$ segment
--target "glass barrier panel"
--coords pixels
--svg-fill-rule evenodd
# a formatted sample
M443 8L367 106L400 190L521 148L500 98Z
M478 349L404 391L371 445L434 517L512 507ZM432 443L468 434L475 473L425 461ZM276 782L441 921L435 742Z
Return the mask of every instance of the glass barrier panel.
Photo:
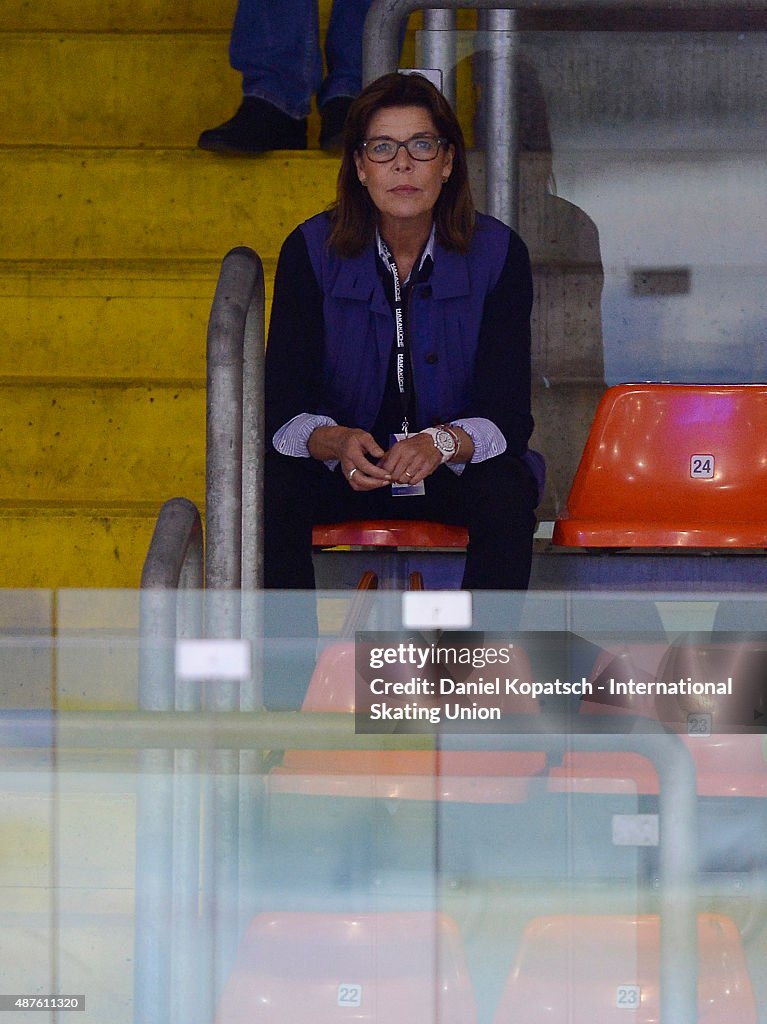
M722 1020L755 1021L765 1013L767 765L765 746L767 633L763 598L732 593L532 592L526 595L328 591L293 594L154 593L73 591L0 593L3 701L0 717L0 949L5 999L84 999L84 1020L229 1023L263 1019L390 1020L395 1012L410 1020L491 1021L544 1018L547 1005L589 1020L611 1020L598 1006L685 1016L699 997L722 1008ZM38 1019L54 1022L75 1007L38 1003ZM14 1002L4 1020L26 1020L30 1007Z

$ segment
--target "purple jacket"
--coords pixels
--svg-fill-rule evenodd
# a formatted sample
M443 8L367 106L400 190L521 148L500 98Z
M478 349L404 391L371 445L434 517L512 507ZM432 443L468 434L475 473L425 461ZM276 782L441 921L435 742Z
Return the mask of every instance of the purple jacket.
M493 289L505 264L511 230L496 219L479 213L470 251L465 255L435 245L435 266L428 282L415 286L411 294L409 316L414 383L419 423L423 425L441 423L467 414L475 357L486 296ZM301 225L309 256L324 297L325 346L319 411L342 423L354 423L368 430L372 427L383 396L393 337L392 311L376 266L374 244L354 259L336 256L325 244L330 228L327 214L319 214Z

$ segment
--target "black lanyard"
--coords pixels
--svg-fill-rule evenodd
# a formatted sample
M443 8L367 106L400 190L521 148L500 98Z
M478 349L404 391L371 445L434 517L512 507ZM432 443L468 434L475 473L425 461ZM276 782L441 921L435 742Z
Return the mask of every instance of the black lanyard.
M408 335L405 329L405 318L408 289L403 293L395 260L383 239L380 238L380 253L391 273L393 281L393 304L395 320L395 342L396 350L395 369L396 379L402 410L402 433L408 436L409 428L407 412L410 407L413 387L412 382L412 371Z

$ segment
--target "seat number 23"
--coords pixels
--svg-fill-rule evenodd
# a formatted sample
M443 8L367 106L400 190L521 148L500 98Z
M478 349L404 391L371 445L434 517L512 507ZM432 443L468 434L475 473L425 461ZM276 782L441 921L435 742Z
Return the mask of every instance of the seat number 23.
M641 989L639 985L619 985L616 990L616 1008L635 1009L639 1008L641 1000Z

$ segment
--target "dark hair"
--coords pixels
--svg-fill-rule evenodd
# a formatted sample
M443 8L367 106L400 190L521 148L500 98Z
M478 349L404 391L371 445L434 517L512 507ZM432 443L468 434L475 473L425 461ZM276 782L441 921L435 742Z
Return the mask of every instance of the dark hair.
M365 88L350 106L345 126L343 152L337 183L337 199L331 210L333 226L327 243L343 256L357 255L374 238L377 219L377 211L367 191L359 182L354 158L366 136L371 119L380 110L394 107L415 106L424 108L431 116L439 135L447 139L453 150L453 161L451 173L438 198L434 211L437 240L446 248L464 252L468 249L474 228L475 210L469 184L465 145L460 125L451 107L440 91L424 75L393 72L380 77Z

